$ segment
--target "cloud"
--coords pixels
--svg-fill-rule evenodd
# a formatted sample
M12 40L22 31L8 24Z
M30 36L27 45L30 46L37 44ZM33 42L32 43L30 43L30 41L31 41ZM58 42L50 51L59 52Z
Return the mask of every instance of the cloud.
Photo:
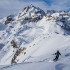
M26 1L14 0L1 0L0 3L0 18L11 14L16 14L20 11L23 10L24 7L29 5L32 4L41 8L45 8L43 9L46 10L46 3L43 1L35 1L37 2L31 1Z
M23 10L24 7L29 5L32 4L39 7L45 11L48 9L50 9L61 10L62 8L62 10L67 9L69 9L70 7L70 1L68 0L0 0L0 18L11 14L16 14L20 11Z
M51 8L55 8L55 9L59 10L63 9L61 10L66 10L70 8L70 1L68 0L53 0L52 5L51 3Z

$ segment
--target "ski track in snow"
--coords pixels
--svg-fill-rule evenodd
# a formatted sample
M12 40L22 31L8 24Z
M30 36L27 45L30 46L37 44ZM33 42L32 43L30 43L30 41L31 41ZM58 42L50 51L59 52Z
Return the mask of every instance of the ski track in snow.
M55 68L57 70L62 70L66 67L68 66L68 65L61 63L60 63L56 65Z
M8 68L12 68L11 67L23 64L23 65L26 64L37 63L43 62L47 60L47 59L47 58L40 61L29 62L25 62L16 64L10 65L0 68L0 70L4 70Z
M64 68L70 66L70 65L63 63L59 61L55 62L51 62L47 61L51 59L49 58L45 58L45 59L38 61L28 62L24 62L16 64L16 63L11 65L5 66L0 68L0 70L5 70L13 68L11 67L16 67L17 65L17 67L22 65L23 66L27 64L37 63L41 63L45 62L48 63L46 62L53 63L54 65L54 66L55 70L64 70ZM69 60L68 57L67 59ZM61 61L62 61L62 60L61 59ZM54 63L55 63L56 64L54 64Z
M39 61L27 62L26 62L15 64L10 65L2 67L1 69L0 67L0 70L4 70L9 68L13 68L11 67L15 66L13 67L21 65L24 64L22 65L28 64L37 63L48 62L48 59L50 58L46 58L44 59Z

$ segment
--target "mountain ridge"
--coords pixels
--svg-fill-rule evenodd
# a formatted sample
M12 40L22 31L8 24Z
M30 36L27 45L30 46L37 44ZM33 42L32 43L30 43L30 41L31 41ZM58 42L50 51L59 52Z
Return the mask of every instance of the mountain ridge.
M35 57L37 53L39 53L37 57L38 59L39 54L45 55L49 56L48 55L50 51L53 52L57 48L61 50L62 47L63 49L63 44L64 43L65 48L64 46L65 49L67 45L68 46L70 45L65 44L69 41L68 36L70 35L70 15L68 13L70 12L63 11L59 12L51 11L45 13L44 11L39 8L36 7L32 5L29 6L25 7L23 11L16 16L12 15L10 15L6 17L1 20L0 21L0 27L3 27L1 28L0 29L0 48L2 45L2 48L0 50L0 65L3 65L12 64L16 62L16 63L20 63L23 62L28 61L28 57L29 59L32 55L33 56ZM58 44L57 42L59 42L59 43L61 47L54 47L57 46L56 44ZM53 45L55 46L51 49L52 46ZM68 39L68 40L64 41L63 40L66 40L64 39ZM44 47L46 49L43 49L43 45ZM52 45L49 44L51 43L49 42L51 42ZM60 39L62 40L60 41L59 39ZM45 46L48 45L48 47ZM64 42L61 42L62 41L63 41ZM56 43L55 45L55 43L56 41ZM46 52L47 50L47 54Z

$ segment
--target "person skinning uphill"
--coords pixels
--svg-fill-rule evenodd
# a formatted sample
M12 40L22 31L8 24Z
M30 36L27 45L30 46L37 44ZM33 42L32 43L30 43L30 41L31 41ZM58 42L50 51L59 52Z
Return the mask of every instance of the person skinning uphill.
M56 55L55 59L52 60L57 61L59 57L61 54L58 49L57 52L54 54Z

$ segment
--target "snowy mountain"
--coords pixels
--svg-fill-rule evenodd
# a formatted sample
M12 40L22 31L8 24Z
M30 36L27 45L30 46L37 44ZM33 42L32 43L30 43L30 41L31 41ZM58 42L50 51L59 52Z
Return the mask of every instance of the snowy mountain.
M21 24L24 24L28 22L36 22L42 19L45 14L45 12L38 7L36 7L32 5L25 7L22 12L21 11L18 15L18 19Z
M65 70L69 70L70 64L70 38L69 40L70 36L70 12L66 11L61 11L47 10L47 12L46 13L38 7L36 7L32 5L25 7L24 10L19 13L17 14L19 15L10 15L0 20L0 63L1 67L0 65L0 70L15 70L13 69L20 70L18 69L23 70L23 69L26 70L30 70L28 69L32 70L34 69L37 70L60 70L64 69ZM61 55L58 61L56 62L52 62L53 58L54 60L55 55L52 55L58 50L60 50L61 54ZM51 65L51 69L50 67Z

